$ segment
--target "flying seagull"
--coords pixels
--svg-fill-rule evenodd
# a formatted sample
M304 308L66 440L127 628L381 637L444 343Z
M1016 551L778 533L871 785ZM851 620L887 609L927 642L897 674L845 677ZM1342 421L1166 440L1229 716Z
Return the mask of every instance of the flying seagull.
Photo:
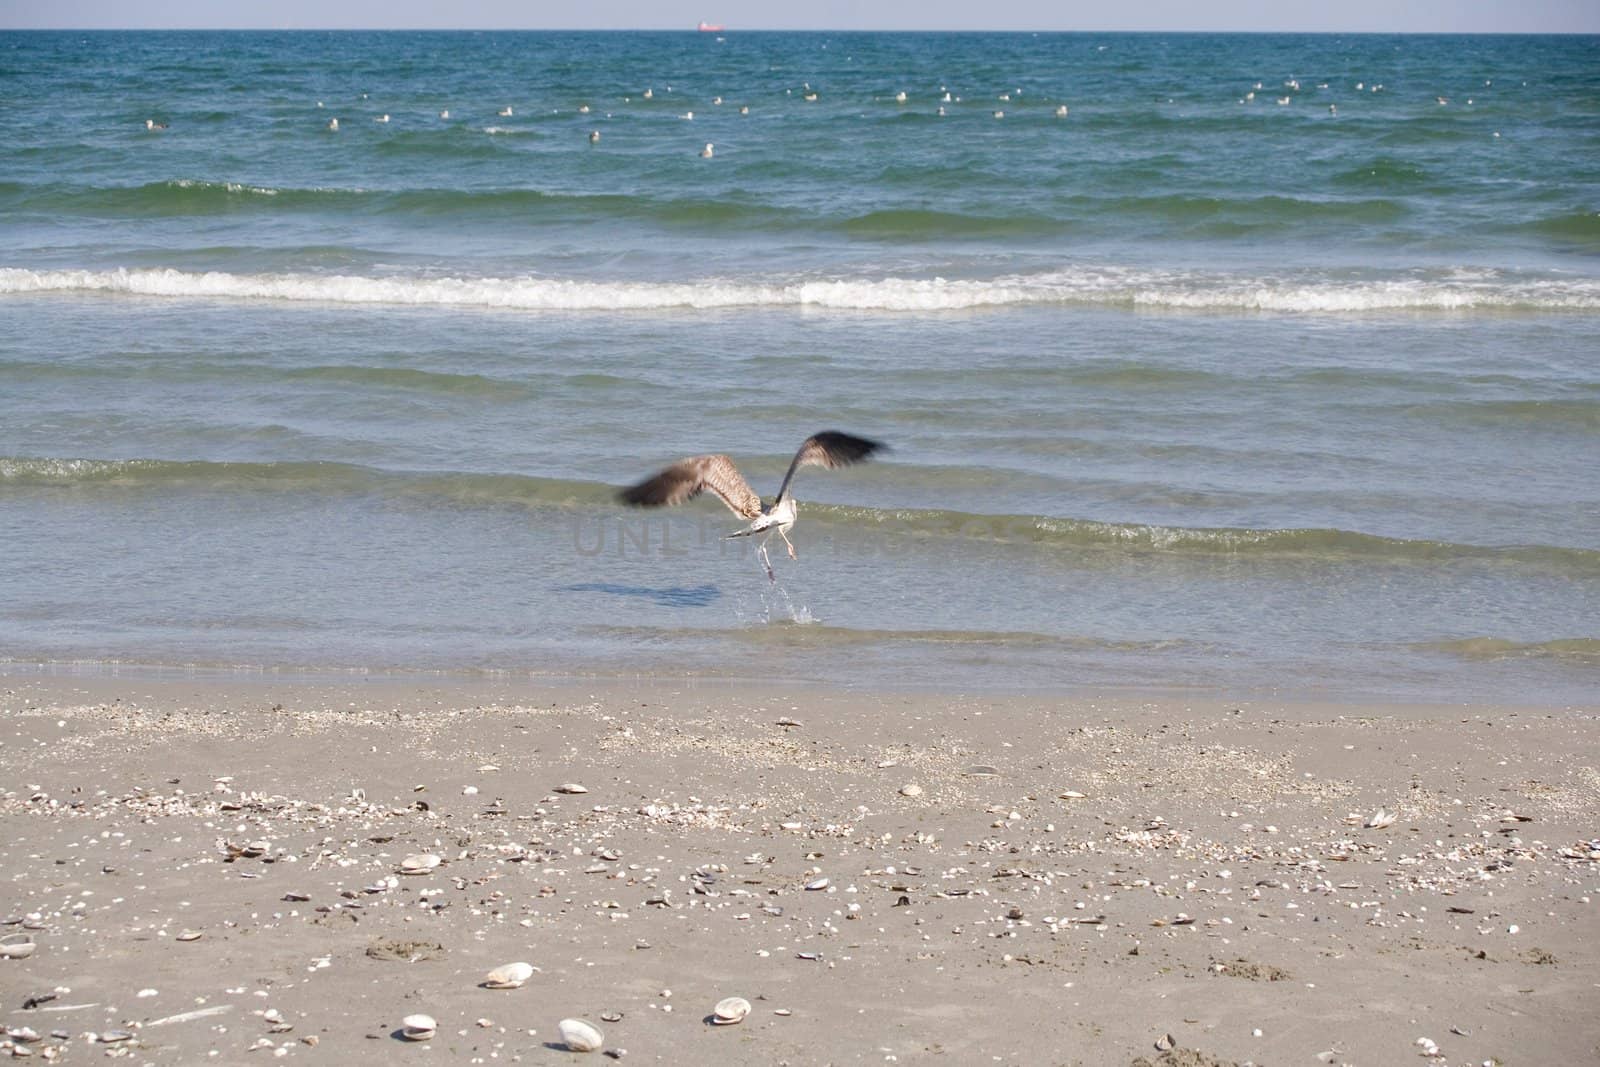
M749 520L749 526L726 536L739 537L765 532L759 550L770 580L776 580L766 552L766 542L774 529L784 539L791 559L798 559L786 532L796 522L797 504L789 489L799 467L815 465L831 469L863 462L886 447L882 443L836 431L822 431L808 438L798 449L773 502L767 506L739 472L729 456L718 454L689 457L678 461L647 480L620 492L620 498L629 505L645 507L673 506L687 501L710 489L739 517Z

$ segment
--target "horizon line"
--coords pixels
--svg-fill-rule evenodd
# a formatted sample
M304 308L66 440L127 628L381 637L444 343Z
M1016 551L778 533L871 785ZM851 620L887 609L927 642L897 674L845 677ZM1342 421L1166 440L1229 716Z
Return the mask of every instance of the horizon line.
M1082 35L1099 34L1134 35L1182 34L1215 35L1460 37L1519 36L1531 37L1600 36L1600 28L1589 30L1484 30L1272 29L1191 28L1135 29L1108 28L1088 29L1033 29L809 27L724 27L713 31L675 26L650 27L468 26L453 27L393 26L0 26L0 33L154 33L177 32L300 33L651 33L718 34L811 33L854 34Z

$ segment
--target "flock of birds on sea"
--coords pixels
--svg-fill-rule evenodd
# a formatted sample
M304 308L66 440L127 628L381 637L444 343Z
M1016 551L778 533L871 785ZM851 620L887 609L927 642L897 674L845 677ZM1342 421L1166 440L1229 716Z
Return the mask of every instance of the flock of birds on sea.
M1282 83L1283 94L1269 93L1279 106L1289 106L1296 98L1292 95L1303 90L1301 81L1292 77ZM952 93L946 86L940 86L935 115L942 117L949 113L949 106L964 103L963 97ZM993 103L1022 105L1024 93L1021 87L998 93ZM1256 103L1258 93L1268 93L1263 82L1257 81L1237 100L1241 106ZM1376 94L1386 91L1382 83L1368 83L1363 80L1355 83L1355 92ZM808 103L818 102L822 95L808 83L803 83L800 90L801 99ZM1065 120L1072 113L1066 103L1054 103L1053 116ZM904 89L893 94L892 101L901 107L911 105L911 98ZM168 130L168 124L149 117L144 124L148 131ZM332 116L324 125L329 132L338 132L341 128L340 118ZM703 158L714 159L715 145L707 142L698 154ZM506 105L495 112L498 118L512 118L515 113L513 106ZM579 116L593 114L593 107L583 102L574 109ZM590 144L598 144L602 138L599 129L591 129L587 136ZM382 113L371 120L379 125L391 123L391 114ZM993 107L992 119L1005 119L1007 112L1003 107ZM1450 98L1438 94L1434 99L1438 107L1451 105ZM451 122L451 111L447 108L438 112L438 120ZM680 120L693 121L695 111L687 110L675 117ZM642 100L654 100L655 91L646 87L640 95ZM749 104L740 104L737 110L742 117L752 113ZM713 107L722 107L725 99L718 94L710 100ZM1331 84L1325 81L1314 84L1317 91L1330 91ZM1329 103L1327 113L1338 116L1338 105ZM623 96L623 104L633 104L633 96ZM1469 96L1465 101L1466 107L1474 106L1475 99ZM794 88L785 89L785 96L793 96ZM501 132L497 127L489 127L486 132ZM325 102L317 101L316 107L323 110ZM1484 81L1485 87L1492 87L1493 80ZM672 94L672 86L666 86L665 91ZM362 100L368 99L368 94L362 93ZM608 120L614 113L606 112ZM1501 137L1497 130L1492 136ZM1168 104L1176 102L1169 97Z

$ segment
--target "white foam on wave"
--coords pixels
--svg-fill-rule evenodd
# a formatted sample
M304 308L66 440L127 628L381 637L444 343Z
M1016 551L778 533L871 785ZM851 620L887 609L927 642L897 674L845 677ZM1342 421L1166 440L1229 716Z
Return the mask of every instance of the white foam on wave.
M1286 279L1216 272L1089 268L981 280L913 279L856 279L754 282L711 279L683 282L615 282L536 278L479 278L194 272L171 269L43 270L0 268L0 295L51 292L93 292L153 297L499 308L517 310L594 311L787 307L888 312L931 312L1052 305L1090 305L1136 309L1331 314L1396 311L1600 311L1600 280L1565 276L1528 277L1498 272L1357 278L1300 276Z
M221 188L230 193L266 196L278 196L279 190L269 187L261 187L232 182L213 182L190 179L177 179L167 182L168 187L184 189L206 189Z

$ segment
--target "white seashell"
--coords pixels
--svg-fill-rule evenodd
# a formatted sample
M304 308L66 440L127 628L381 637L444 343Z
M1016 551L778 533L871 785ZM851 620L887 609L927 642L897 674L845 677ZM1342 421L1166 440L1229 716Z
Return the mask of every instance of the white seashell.
M555 787L554 791L558 793L567 794L586 794L589 790L579 783L566 783Z
M598 1051L603 1046L604 1036L600 1030L587 1022L577 1019L564 1019L559 1022L558 1027L562 1040L570 1050L577 1052L589 1052Z
M1059 799L1085 799L1087 795L1079 791L1073 790L1067 790L1057 795Z
M923 795L923 790L921 786L915 783L908 783L900 788L899 793L904 796L909 797L917 797Z
M403 858L399 866L400 873L410 875L424 874L433 871L443 862L437 854L412 854Z
M1364 827L1370 829L1382 829L1393 825L1397 820L1397 815L1380 808L1365 820Z
M413 1041L424 1041L433 1037L437 1029L437 1021L432 1017L425 1014L415 1014L405 1017L402 1021L402 1035L405 1039Z
M500 966L488 972L483 983L485 987L495 989L509 989L521 987L534 974L534 968L526 962L515 962Z
M0 941L0 958L17 959L24 959L32 956L36 949L36 943L24 935L10 935L4 939Z
M181 931L175 936L177 941L184 942L191 942L199 940L202 936L200 932L192 930L186 929Z
M818 891L827 889L830 883L828 877L821 877L806 883L805 889L809 891Z
M749 1001L741 997L729 997L720 1001L715 1005L713 1013L713 1023L720 1025L731 1025L742 1021L751 1012L751 1005Z

